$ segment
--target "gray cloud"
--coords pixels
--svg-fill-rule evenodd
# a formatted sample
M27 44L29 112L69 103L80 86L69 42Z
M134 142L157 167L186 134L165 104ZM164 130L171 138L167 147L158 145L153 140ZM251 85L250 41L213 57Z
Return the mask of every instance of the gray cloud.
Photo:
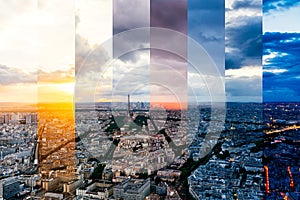
M157 0L152 0L151 2L150 0L151 12L151 18L150 16L151 23L151 27L160 27L167 28L178 31L183 33L187 33L187 0L176 1L170 0L163 0L165 1Z
M149 1L133 0L128 1L126 0L113 0L113 33L116 34L129 29L144 27L149 27L150 23L150 5Z
M226 81L226 95L229 96L249 96L247 97L254 96L260 96L262 95L261 86L261 81L262 81L260 76L256 76L258 77L253 77L249 78L245 77L228 79Z
M37 83L37 73L32 72L30 73L26 73L20 69L8 67L0 64L0 85L7 85L21 83Z
M81 35L77 34L75 36L75 67L76 73L80 70L81 75L82 75L87 72L91 72L92 71L97 72L101 71L101 66L105 64L110 58L107 46L109 44L107 44L103 46L99 45L95 45L93 46L89 45L88 40L84 38Z
M255 65L261 65L262 41L262 19L259 15L254 17L240 17L235 21L231 22L227 24L226 33L227 38L226 43L226 47L231 50L226 52L226 69L240 68L244 66Z

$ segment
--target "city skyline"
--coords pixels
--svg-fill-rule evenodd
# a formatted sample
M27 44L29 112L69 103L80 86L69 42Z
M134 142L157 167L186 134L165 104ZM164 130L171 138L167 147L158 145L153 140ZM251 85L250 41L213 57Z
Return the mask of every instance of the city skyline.
M63 199L84 200L88 199L125 200L165 199L188 200L216 199L221 200L254 199L300 199L300 164L299 153L300 110L299 65L300 27L297 21L300 12L300 2L295 0L210 0L126 0L27 0L21 1L0 1L3 11L0 15L0 102L0 199Z

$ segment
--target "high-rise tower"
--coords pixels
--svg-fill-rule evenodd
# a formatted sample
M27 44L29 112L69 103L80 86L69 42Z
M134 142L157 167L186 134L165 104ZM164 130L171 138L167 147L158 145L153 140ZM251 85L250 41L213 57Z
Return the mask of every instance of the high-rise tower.
M129 118L130 116L130 95L128 93L128 112L127 110L128 114L127 112Z

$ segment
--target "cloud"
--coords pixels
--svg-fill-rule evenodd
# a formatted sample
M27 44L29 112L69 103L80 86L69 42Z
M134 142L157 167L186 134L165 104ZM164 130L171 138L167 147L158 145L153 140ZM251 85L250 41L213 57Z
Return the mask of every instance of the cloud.
M105 64L110 58L109 54L111 53L106 48L100 45L96 45L96 44L92 46L89 44L88 40L84 38L81 35L77 34L75 36L75 61L76 71L77 73L80 69L81 76L85 73L93 71L94 72L101 71L101 66Z
M226 70L226 94L229 98L229 101L231 101L232 97L246 97L247 101L252 101L258 97L262 95L261 87L262 77L262 70L261 66L249 66L237 69L232 69Z
M166 38L166 35L162 35L158 32L151 32L151 47L159 47L159 49L151 49L151 58L150 79L153 83L151 86L151 101L155 102L166 101L174 101L187 102L187 69L188 65L186 60L187 56L187 36L173 32L170 36ZM187 34L187 9L188 5L187 1L178 1L166 0L162 1L158 0L150 1L150 23L151 27L157 27L169 29L186 34ZM179 55L174 54L179 54L185 58L180 58ZM161 41L163 37L165 40Z
M267 32L263 35L264 47L263 57L264 61L264 71L263 75L264 87L264 97L265 101L275 101L280 100L291 101L295 101L300 99L300 81L299 77L300 71L300 33L287 33L271 32ZM277 98L274 94L278 94ZM280 95L284 93L284 96Z
M263 56L264 54L264 69L285 69L289 71L293 70L297 70L297 71L293 71L294 74L294 72L298 72L297 68L296 67L298 64L300 60L299 56L300 52L300 33L290 33L268 32L263 35L264 47Z
M133 0L129 1L125 0L114 0L113 9L113 34L116 34L129 29L144 27L149 27L150 23L150 5L149 1Z
M37 81L37 74L34 72L24 72L23 70L16 68L8 67L5 65L1 65L0 63L0 85L6 85L22 83L22 84L27 83L36 83Z
M244 66L253 65L258 65L261 63L262 41L262 35L261 37L262 29L262 19L258 15L254 17L241 17L235 21L227 23L226 34L226 69L239 68Z
M217 1L215 0L206 2L204 1L192 0L188 2L189 9L188 16L188 36L192 38L200 44L204 48L214 61L218 67L220 71L224 71L224 48L221 47L225 45L224 36L225 32L224 23L224 11L225 13L224 5L224 1Z
M151 1L150 2L150 13L151 11L150 17L151 27L160 27L167 28L178 31L183 33L187 33L187 1L183 0L184 1L163 0L165 1L157 0L153 0Z
M122 96L127 96L127 94L132 92L135 90L141 85L145 84L149 86L150 72L150 53L149 49L144 51L140 51L134 52L136 59L134 60L128 60L124 61L124 59L120 58L115 60L112 64L113 68L113 89L114 95ZM149 95L149 90L148 93Z
M262 19L261 12L262 4L260 0L233 0L231 1L226 1L225 40L225 76L227 101L261 101L262 91L261 93L262 81L261 53L262 51Z
M286 0L282 1L278 0L263 0L263 12L268 13L272 11L279 11L286 10L290 8L300 4L300 1L298 0Z
M252 98L248 98L251 97L255 97L260 96L262 95L261 86L261 76L256 76L252 77L245 77L229 79L226 79L226 95L231 97L242 96L247 97L247 99L251 101Z
M68 70L56 70L51 72L47 72L42 70L38 70L38 82L45 83L65 83L69 82L73 83L75 79L74 72L74 68L72 67Z

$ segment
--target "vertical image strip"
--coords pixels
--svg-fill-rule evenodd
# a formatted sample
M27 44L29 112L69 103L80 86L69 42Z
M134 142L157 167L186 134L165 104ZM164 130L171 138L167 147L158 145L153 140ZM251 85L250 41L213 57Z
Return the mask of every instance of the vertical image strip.
M0 20L0 95L0 199L11 199L24 198L25 195L19 195L28 192L27 194L36 191L38 180L38 170L36 153L37 145L37 101L38 97L37 88L37 67L38 65L37 48L39 44L36 39L37 35L37 24L38 20L36 16L37 10L37 4L35 0L27 0L14 2L8 1L0 1L0 6L2 10Z
M113 15L113 1L109 0L81 0L76 1L75 18L76 25L75 46L75 65L76 77L75 94L76 138L76 174L78 178L76 185L76 198L81 199L88 198L89 194L94 194L94 198L102 198L101 194L105 195L105 199L111 194L112 186L110 175L110 170L106 167L110 164L109 159L115 148L112 139L112 134L108 133L114 128L111 122L111 114L110 109L111 101L112 79L112 69L108 62L112 59ZM106 194L94 192L102 190Z
M151 161L152 157L149 155L150 146L148 146L152 139L149 133L149 113L150 91L150 52L149 48L150 44L149 28L150 24L150 0L141 1L137 0L128 1L124 0L114 0L113 13L113 35L113 59L112 66L113 70L112 107L113 122L116 126L115 130L111 129L110 134L114 135L115 139L116 148L112 155L110 162L110 168L113 172L114 177L121 180L125 176L129 177L128 180L124 180L115 187L119 187L127 181L131 185L135 180L141 183L140 193L143 199L150 193L150 181L149 176L154 170ZM114 194L114 198L124 198L130 191L124 191L124 194L119 194L117 190Z
M180 168L181 166L177 161L186 159L187 135L187 95L188 91L187 74L188 63L187 58L187 33L188 23L187 19L188 7L188 0L179 1L165 0L151 0L150 5L150 77L150 118L154 128L152 133L164 143L164 148L156 151L163 159L156 161L161 165L158 165L159 173L157 173L156 184L158 186L166 183L162 179L163 173L169 173L167 168L174 166L174 172L181 174ZM174 198L179 199L187 195L188 192L186 187L183 187L181 183L187 180L181 180L180 177L175 178L177 183L174 188L169 187Z
M183 187L187 189L187 199L193 198L196 199L205 199L212 195L229 198L222 190L214 191L211 186L218 188L226 187L225 182L217 181L221 179L227 181L228 173L220 173L222 167L219 160L212 159L213 153L217 155L222 151L218 146L222 145L223 139L218 137L224 137L221 133L225 117L225 91L224 87L225 71L225 1L214 0L210 1L200 0L188 0L188 61L189 61L187 74L188 82L188 159L182 169L185 173L183 179ZM219 178L211 180L212 175ZM195 46L198 46L201 51L197 51Z
M225 2L225 78L227 102L226 126L225 141L221 148L226 146L230 148L225 148L230 161L233 161L235 169L239 168L239 171L235 171L233 175L234 179L227 179L226 183L231 183L232 197L238 199L244 199L251 196L252 199L259 198L263 198L265 185L263 161L262 161L264 146L262 95L262 0L246 1L234 0Z
M281 1L273 0L269 1L263 0L263 89L264 121L266 129L265 132L264 165L265 177L265 189L266 199L299 199L300 197L299 149L299 107L300 95L299 80L300 26L298 21L300 10L300 1Z
M49 197L56 191L61 197L64 192L68 193L72 198L75 194L75 191L69 191L67 185L71 182L76 180L75 173L75 132L73 103L75 66L74 59L75 52L74 41L75 34L74 29L75 24L74 17L74 1L70 0L62 2L58 1L41 0L37 1L38 7L37 13L38 27L38 34L36 40L39 44L37 53L38 61L38 142L37 152L38 168L41 189L34 196Z
M151 47L156 47L161 42L161 49L151 49L151 56L150 60L151 66L151 106L160 106L168 110L186 110L187 106L187 60L186 62L187 54L187 40L173 41L177 38L170 38L167 40L163 41L168 36L159 34L161 33L151 32ZM150 2L150 26L158 28L168 29L171 31L177 32L185 36L187 35L187 0L179 1L162 0L164 1L155 0ZM180 55L175 55L174 49L179 49L182 54ZM174 52L171 52L172 48Z

